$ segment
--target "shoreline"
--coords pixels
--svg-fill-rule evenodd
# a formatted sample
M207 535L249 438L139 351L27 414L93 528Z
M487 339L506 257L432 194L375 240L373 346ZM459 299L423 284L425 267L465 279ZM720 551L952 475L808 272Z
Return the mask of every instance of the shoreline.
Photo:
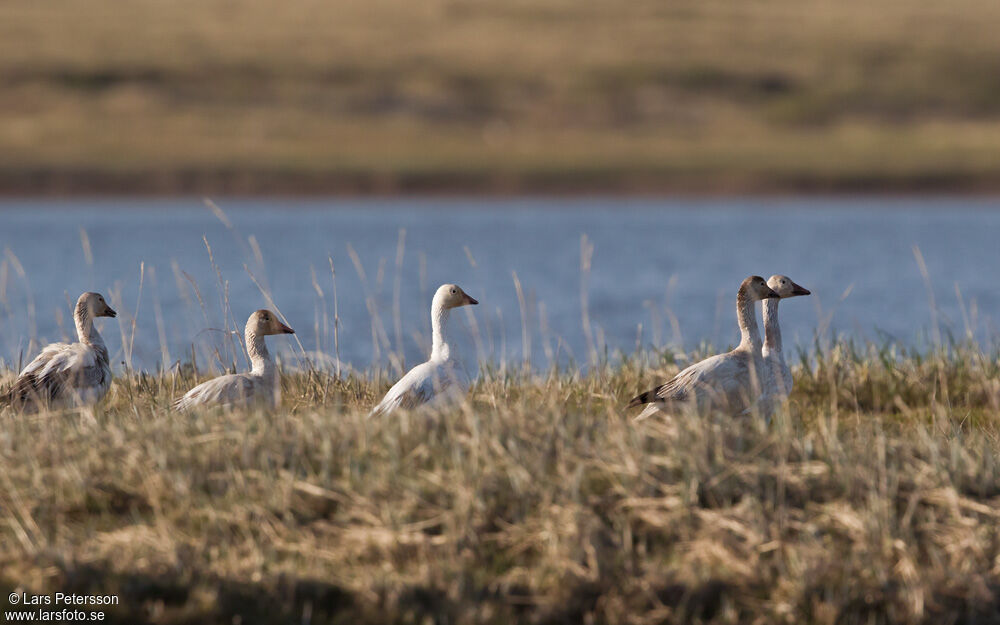
M869 195L873 196L946 195L977 197L1000 195L1000 174L943 173L934 175L866 176L808 174L765 176L748 176L667 171L634 173L610 171L525 173L449 171L411 173L349 172L281 172L246 169L216 169L116 172L76 169L66 170L0 171L0 199L27 198L61 198L82 196L135 197L221 196L232 197L310 197L331 196L354 197L442 197L463 196L498 197L538 196L567 197L597 195L632 197L686 196L699 197L828 195L833 196Z

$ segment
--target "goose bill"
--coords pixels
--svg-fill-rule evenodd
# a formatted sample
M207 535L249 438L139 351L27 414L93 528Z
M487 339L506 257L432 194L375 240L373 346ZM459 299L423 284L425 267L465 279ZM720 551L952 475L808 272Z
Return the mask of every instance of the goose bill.
M804 296L812 294L809 290L793 282L792 296Z

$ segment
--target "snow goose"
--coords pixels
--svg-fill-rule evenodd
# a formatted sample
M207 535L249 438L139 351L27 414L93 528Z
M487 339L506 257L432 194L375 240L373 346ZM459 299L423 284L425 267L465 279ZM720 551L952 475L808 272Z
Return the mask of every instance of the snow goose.
M102 295L92 292L85 292L78 298L74 311L74 319L79 343L56 343L46 346L37 357L24 368L7 394L7 399L11 405L22 410L35 411L45 407L89 406L97 403L108 391L112 378L109 362L109 354L104 342L93 321L97 317L116 317L116 312L109 307Z
M270 355L265 342L265 335L294 334L294 330L283 323L270 310L262 309L250 315L245 328L245 343L252 367L249 373L224 375L205 382L190 390L173 404L179 410L187 410L200 406L222 406L228 408L244 407L255 404L275 406L280 402L280 381L276 365Z
M741 343L731 351L705 359L686 368L665 384L637 396L630 401L628 408L648 404L646 408L637 416L636 420L644 419L660 411L669 411L675 409L714 409L737 414L747 409L760 396L758 372L762 371L761 341L756 319L754 302L779 296L766 283L762 277L750 276L742 282L737 295L737 315L741 336Z
M448 339L447 324L451 309L467 305L477 305L478 301L467 295L458 285L446 284L439 287L434 296L431 309L432 327L432 351L428 361L414 367L392 386L380 403L373 409L369 416L390 413L398 408L412 408L429 402L438 403L463 396L470 383L466 375L454 364Z
M791 392L794 383L790 370L783 357L781 336L778 315L778 305L781 299L793 297L811 295L810 291L799 285L785 275L773 275L768 281L768 286L778 294L779 298L766 299L763 303L764 342L761 350L767 378L767 394L774 399L785 399Z

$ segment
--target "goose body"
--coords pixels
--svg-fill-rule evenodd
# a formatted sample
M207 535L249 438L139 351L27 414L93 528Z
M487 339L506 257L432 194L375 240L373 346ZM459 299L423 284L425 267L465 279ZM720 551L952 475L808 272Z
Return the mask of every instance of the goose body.
M760 276L750 276L742 282L737 295L737 316L741 334L741 342L735 349L706 359L687 367L666 383L634 397L628 407L647 406L635 419L640 420L662 411L669 412L684 410L718 410L736 415L749 408L760 395L761 381L758 376L762 370L761 343L754 307L756 301L779 297Z
M448 339L447 324L451 309L467 305L477 305L478 301L469 296L457 285L447 284L439 287L433 299L431 312L432 324L432 352L428 361L414 367L392 386L369 416L390 413L399 408L409 409L426 404L437 405L460 399L468 390L470 383L468 376L456 365Z
M100 334L94 324L95 317L116 317L116 312L110 308L101 294L89 292L80 296L74 309L74 319L79 343L56 343L48 345L23 369L7 394L7 399L11 405L21 410L36 411L46 407L53 408L93 405L102 399L110 388L111 374L108 351Z
M262 309L253 313L248 320L245 330L245 340L252 367L250 372L224 375L205 382L193 388L175 402L175 408L182 411L197 407L218 406L229 408L237 408L258 405L276 406L280 401L280 380L276 365L269 354L265 341L266 335L294 333L292 329L278 320L272 312Z
M423 405L436 405L459 399L468 391L471 382L464 373L448 363L428 361L414 367L392 386L381 401L369 415L388 414L399 408L410 409Z
M762 350L765 372L765 393L771 399L782 401L790 395L793 387L793 380L791 372L783 356L781 334L778 316L778 305L780 300L792 297L810 295L810 291L799 285L786 276L774 275L768 281L768 286L778 294L779 298L770 298L763 302L764 339Z

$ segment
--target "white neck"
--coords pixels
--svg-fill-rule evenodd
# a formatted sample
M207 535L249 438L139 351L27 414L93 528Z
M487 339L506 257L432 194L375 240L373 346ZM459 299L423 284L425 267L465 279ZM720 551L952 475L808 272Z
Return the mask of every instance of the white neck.
M768 298L763 303L763 317L765 337L764 344L769 352L780 352L782 348L782 342L778 316L778 310L779 298Z
M761 340L757 323L754 303L747 292L742 289L738 292L737 303L737 312L738 322L741 334L741 341L738 349L751 349L759 355L761 347Z
M444 308L440 303L435 302L432 307L431 315L432 325L432 350L430 359L433 361L447 361L450 357L450 349L446 332L447 322L450 315L450 309Z
M79 302L74 311L74 319L76 327L78 339L81 343L106 350L103 339L94 325L94 322L86 305L84 302Z
M259 336L248 327L245 333L246 344L248 353L251 363L251 373L258 375L272 375L275 371L275 367L266 345L264 336Z

